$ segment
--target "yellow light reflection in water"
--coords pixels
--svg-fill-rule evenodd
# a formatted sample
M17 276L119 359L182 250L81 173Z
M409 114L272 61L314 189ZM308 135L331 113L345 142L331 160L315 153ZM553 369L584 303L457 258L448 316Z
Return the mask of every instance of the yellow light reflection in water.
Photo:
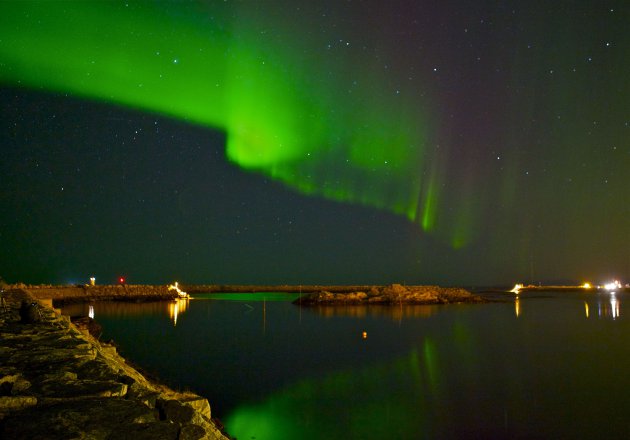
M427 318L439 312L440 308L436 305L405 305L401 307L397 307L373 305L354 305L350 306L322 306L309 308L310 311L327 318L340 317L345 317L364 318L373 316L386 317L396 321L406 318Z
M188 306L188 299L177 299L170 303L169 304L168 309L170 317L173 323L176 327L177 323L178 316L186 311Z
M584 300L585 312L586 318L589 318L589 307L587 302L585 301Z
M517 318L520 316L520 301L518 295L515 299L515 314Z

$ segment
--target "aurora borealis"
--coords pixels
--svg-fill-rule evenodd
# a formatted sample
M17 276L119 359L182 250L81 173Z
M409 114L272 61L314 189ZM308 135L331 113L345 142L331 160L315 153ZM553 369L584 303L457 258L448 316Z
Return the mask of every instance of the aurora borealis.
M244 168L262 172L305 194L317 194L328 198L383 208L416 220L424 144L420 106L406 104L392 115L385 115L383 110L397 109L396 92L377 78L370 79L370 89L357 87L338 107L331 101L345 91L345 81L334 72L322 70L317 58L307 63L294 62L300 55L278 43L259 41L266 28L276 29L279 24L271 17L269 23L256 23L255 17L248 17L249 7L235 23L226 23L231 31L222 31L220 25L210 20L204 23L192 23L192 14L202 12L195 8L181 10L191 18L175 20L158 6L143 3L130 8L124 4L80 3L72 7L77 26L68 28L65 24L69 12L57 4L45 2L34 7L17 3L4 17L8 52L5 57L14 62L4 71L6 79L33 87L61 91L156 112L227 132L227 158ZM34 32L8 32L28 12L36 16L29 16L28 21L38 23ZM346 60L335 67L342 72L350 67ZM338 165L333 174L328 170L331 165ZM165 27L171 27L171 33L162 33Z
M66 282L95 273L98 279L113 279L122 272L141 282L164 282L175 276L191 282L247 283L394 282L456 284L482 284L620 278L630 272L630 192L625 178L630 162L630 37L624 29L630 15L622 2L575 1L543 6L522 2L420 2L398 1L299 2L211 1L183 2L5 2L0 5L0 70L2 117L0 203L0 234L7 250L0 261L1 275L10 280Z

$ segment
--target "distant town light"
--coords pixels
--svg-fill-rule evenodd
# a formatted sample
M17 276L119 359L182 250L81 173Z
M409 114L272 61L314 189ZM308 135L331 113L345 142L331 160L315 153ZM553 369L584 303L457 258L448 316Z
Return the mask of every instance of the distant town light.
M604 285L604 288L607 290L614 290L622 288L622 287L621 283L617 280L613 280L615 281L608 283Z
M515 284L515 285L510 292L517 294L518 294L521 289L523 289L524 285L522 284Z
M588 282L584 283L581 287L585 289L591 289L592 287L593 286L589 283Z
M95 279L96 281L95 277L90 277L90 284L91 286L95 286Z

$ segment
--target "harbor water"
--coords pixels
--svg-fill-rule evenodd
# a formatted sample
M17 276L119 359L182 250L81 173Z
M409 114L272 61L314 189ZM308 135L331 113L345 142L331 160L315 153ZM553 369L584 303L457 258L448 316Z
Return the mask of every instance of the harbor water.
M297 295L265 293L253 294L201 294L179 302L74 304L63 308L63 313L76 316L91 314L103 327L102 340L114 339L122 355L177 390L189 389L210 399L214 418L218 417L232 436L243 439L501 438L629 438L630 428L627 417L630 406L626 393L630 388L630 345L625 292L584 292L534 292L494 294L489 304L417 306L364 306L305 308L290 303Z

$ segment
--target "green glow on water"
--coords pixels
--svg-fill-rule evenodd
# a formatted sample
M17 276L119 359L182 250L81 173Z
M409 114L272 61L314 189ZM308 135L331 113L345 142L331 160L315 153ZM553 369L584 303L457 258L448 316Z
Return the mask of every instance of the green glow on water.
M422 190L428 184L422 176L427 132L424 104L415 99L406 99L390 86L381 66L371 66L368 59L325 58L316 51L314 41L292 39L290 25L271 15L260 14L257 2L209 6L204 3L141 3L85 2L62 3L41 1L3 2L0 6L0 81L14 85L66 93L155 112L227 132L227 158L244 169L265 174L302 193L387 210L415 222L422 211L422 226L428 231L437 208L435 190ZM275 28L278 37L261 38L261 28ZM288 39L294 40L292 45L278 44Z
M428 374L429 382L432 391L436 391L438 386L439 378L439 372L437 354L435 347L432 341L428 338L424 339L423 347L424 357L426 368Z
M238 438L275 439L368 438L403 438L413 433L426 433L428 421L425 416L427 401L433 391L436 372L429 372L430 361L416 350L412 350L409 355L389 362L356 370L336 372L319 379L304 380L272 395L262 402L242 405L226 418L226 427L229 433ZM413 377L414 387L408 387L408 377ZM433 348L429 347L429 355L433 356Z
M225 300L230 301L243 301L256 302L267 301L290 302L294 301L300 297L300 293L271 292L234 293L220 293L208 293L194 294L192 295L193 299Z

